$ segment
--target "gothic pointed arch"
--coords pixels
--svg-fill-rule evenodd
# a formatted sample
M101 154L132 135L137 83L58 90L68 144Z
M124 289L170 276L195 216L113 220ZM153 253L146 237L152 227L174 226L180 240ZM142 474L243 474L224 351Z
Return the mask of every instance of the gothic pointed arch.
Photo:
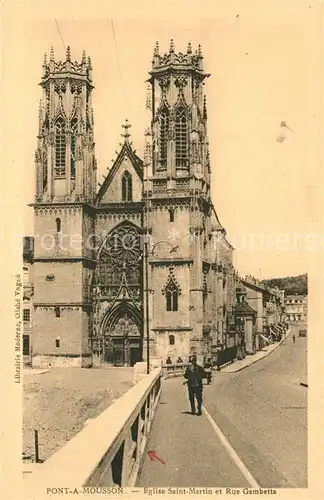
M70 155L71 177L73 179L75 178L76 172L77 149L77 142L78 122L76 116L74 116L71 121L71 138Z
M60 118L62 118L66 123L67 119L67 116L65 112L62 98L62 94L60 94L58 98L58 103L56 111L55 111L53 119L54 123Z
M62 115L59 115L55 121L54 125L55 135L55 178L64 178L66 174L66 122Z
M181 294L181 288L175 277L174 268L170 266L169 273L166 284L162 289L162 293L165 297L166 303L166 311L178 311L179 305L179 298Z
M121 184L122 194L122 201L131 202L133 198L133 181L132 176L128 170L125 170L122 176Z
M120 301L116 301L112 307L107 311L102 320L100 327L101 334L105 336L109 335L113 337L140 337L142 317L141 311L137 308L135 303L125 300Z
M179 108L184 109L186 113L187 118L188 116L188 114L189 108L186 102L184 95L183 87L181 86L179 87L178 88L178 93L177 100L174 106L174 112L176 113Z
M170 114L168 106L164 104L160 111L158 116L159 124L159 162L162 167L166 167L167 160L168 138L169 134Z
M188 115L186 107L180 103L176 108L174 114L175 143L175 147L176 167L186 167L188 164L188 154L189 132Z

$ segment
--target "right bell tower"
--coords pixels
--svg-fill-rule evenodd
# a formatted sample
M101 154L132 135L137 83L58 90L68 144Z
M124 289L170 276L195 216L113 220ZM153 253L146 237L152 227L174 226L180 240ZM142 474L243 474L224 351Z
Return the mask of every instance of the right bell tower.
M204 71L202 51L200 45L194 50L189 42L185 53L176 52L173 40L171 40L169 52L161 56L158 42L155 46L150 74L147 106L150 110L151 123L146 133L145 161L146 171L143 196L146 200L147 212L146 225L151 238L151 246L154 250L150 260L149 272L151 293L150 302L150 348L152 356L182 358L194 353L201 359L204 351L204 326L206 322L205 308L208 277L212 258L208 243L212 229L213 208L210 196L210 171L207 130L207 111L204 82L210 75Z
M208 150L206 98L203 92L204 80L211 75L205 73L203 69L203 58L200 44L194 53L189 42L186 54L175 52L174 44L171 39L169 52L163 56L159 54L159 46L157 42L154 51L150 82L152 86L152 124L154 141L153 142L153 176L171 179L193 176L204 182L205 188L209 188L210 180L208 164Z

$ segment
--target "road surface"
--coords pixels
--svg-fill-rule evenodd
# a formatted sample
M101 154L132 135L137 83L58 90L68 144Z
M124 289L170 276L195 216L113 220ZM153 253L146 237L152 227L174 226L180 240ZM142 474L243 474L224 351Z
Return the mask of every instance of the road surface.
M137 485L142 487L161 486L186 487L190 486L215 487L303 488L307 487L307 388L300 385L300 381L307 384L307 339L297 337L294 345L291 334L272 354L240 372L231 374L215 373L212 385L204 387L204 411L201 417L190 415L186 389L179 378L164 381L162 394L149 439L147 450L156 452L166 463L152 460L147 455Z

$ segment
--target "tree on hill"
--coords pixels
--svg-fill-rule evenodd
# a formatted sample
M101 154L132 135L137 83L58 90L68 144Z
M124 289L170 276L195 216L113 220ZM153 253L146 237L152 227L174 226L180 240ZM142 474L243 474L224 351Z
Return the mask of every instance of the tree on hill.
M285 277L268 279L262 281L263 284L270 287L277 287L280 289L285 291L285 295L307 295L308 291L307 278L307 274L303 274L298 276L290 277Z

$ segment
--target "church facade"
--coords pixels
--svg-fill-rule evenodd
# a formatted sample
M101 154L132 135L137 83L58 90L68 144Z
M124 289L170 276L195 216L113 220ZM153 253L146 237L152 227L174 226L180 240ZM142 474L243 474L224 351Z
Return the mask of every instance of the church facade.
M204 84L210 75L205 72L200 45L195 52L189 43L185 53L176 52L172 40L169 51L162 55L156 43L149 79L147 106L150 116L145 135L144 158L139 158L131 143L128 122L124 125L123 141L116 160L98 190L92 101L93 85L91 60L83 53L81 62L73 62L68 47L65 61L57 61L52 49L49 60L45 57L41 84L43 95L39 110L39 130L35 157L36 177L33 271L33 321L32 366L90 366L106 364L128 366L145 359L148 348L152 357L188 360L189 355L195 353L199 360L211 355L216 345L227 345L227 331L234 326L235 287L238 278L233 266L233 249L218 218L211 197L211 166L207 128L207 108Z

